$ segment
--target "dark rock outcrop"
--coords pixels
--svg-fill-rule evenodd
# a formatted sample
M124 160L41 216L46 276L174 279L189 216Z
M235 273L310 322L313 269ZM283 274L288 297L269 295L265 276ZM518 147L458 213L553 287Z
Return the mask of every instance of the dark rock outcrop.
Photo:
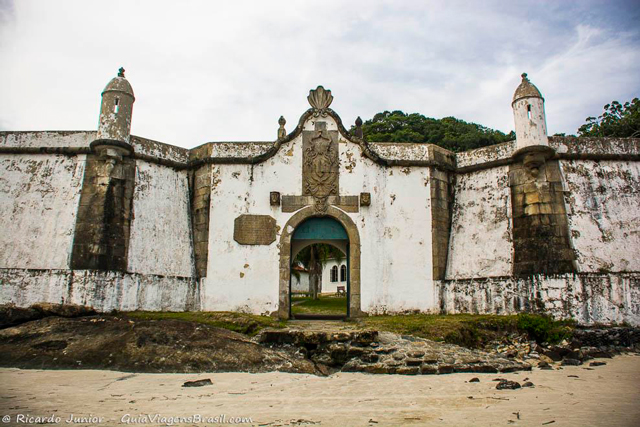
M241 334L203 324L173 320L154 320L134 321L111 316L93 316L76 318L49 317L0 330L0 365L8 367L65 369L70 368L108 369L139 372L261 372L278 371L300 373L323 374L312 362L298 354L281 349L271 349L251 341L248 337Z

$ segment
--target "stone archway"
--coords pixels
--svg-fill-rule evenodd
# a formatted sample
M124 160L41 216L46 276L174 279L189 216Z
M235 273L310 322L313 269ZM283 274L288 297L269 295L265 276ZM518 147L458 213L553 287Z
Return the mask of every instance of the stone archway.
M279 298L278 315L280 319L289 319L289 313L290 295L289 291L291 258L291 244L293 233L297 227L309 218L326 216L334 219L342 225L346 231L349 239L349 257L350 291L349 309L350 317L359 317L363 315L361 308L360 258L361 254L359 233L356 225L347 214L330 205L324 215L318 214L312 206L308 206L295 213L284 226L280 239L279 291Z

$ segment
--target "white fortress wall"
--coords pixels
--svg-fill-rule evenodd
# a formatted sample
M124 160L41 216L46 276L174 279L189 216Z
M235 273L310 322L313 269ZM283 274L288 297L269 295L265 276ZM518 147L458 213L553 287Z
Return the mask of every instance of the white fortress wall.
M447 280L486 277L511 276L513 251L510 201L511 197L508 179L508 166L498 166L498 167L460 174L455 177L455 195L453 208L449 254L446 277Z
M567 160L561 162L567 190L565 197L568 207L568 215L573 245L578 258L579 272L640 272L640 185L640 163L620 160Z
M84 155L72 156L41 154L0 154L0 215L3 219L2 231L0 235L0 268L63 269L68 268L74 233L75 220L84 171Z
M172 168L143 161L136 160L135 185L133 197L133 219L131 223L128 260L128 271L135 273L174 276L191 277L193 271L192 248L190 224L190 216L188 176L186 171L178 171Z
M257 165L233 164L212 165L212 172L209 233L208 267L204 287L203 310L235 310L256 313L270 313L278 309L279 281L279 243L281 228L293 214L281 212L280 206L271 206L269 200L270 191L278 191L283 195L297 195L301 193L302 147L302 135L284 144L275 156ZM275 219L277 227L276 240L269 245L241 245L233 239L235 218L242 214L269 215ZM234 145L228 144L226 155L233 155ZM237 144L241 150L244 144Z
M429 310L436 306L432 284L431 212L430 207L429 168L414 166L380 166L362 155L361 149L357 144L346 142L340 144L340 193L346 195L358 195L362 192L371 192L371 206L361 206L359 213L350 214L357 225L361 243L361 288L362 310L371 314L389 312L399 312L411 310ZM374 148L383 147L380 152L397 159L412 159L417 144L376 144Z

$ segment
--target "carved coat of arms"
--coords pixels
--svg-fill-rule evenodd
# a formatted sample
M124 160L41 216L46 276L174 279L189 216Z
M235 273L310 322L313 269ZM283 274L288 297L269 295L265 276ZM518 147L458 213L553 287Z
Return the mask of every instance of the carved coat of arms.
M338 194L338 157L335 145L332 142L331 138L325 136L321 130L317 130L311 139L309 145L306 149L304 155L304 164L306 172L304 175L304 193L313 196L315 200L316 208L320 211L326 210L328 196Z

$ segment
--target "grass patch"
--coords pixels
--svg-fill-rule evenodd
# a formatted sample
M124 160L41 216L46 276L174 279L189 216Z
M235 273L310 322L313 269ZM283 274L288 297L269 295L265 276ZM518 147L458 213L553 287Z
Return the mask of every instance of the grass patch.
M251 336L255 335L261 330L265 328L283 328L286 323L275 318L264 316L233 312L161 312L139 311L121 312L117 315L127 317L132 319L145 320L176 320L206 324L212 326L229 330Z
M347 297L321 296L315 300L310 297L292 297L292 314L321 314L346 315L347 311Z
M526 333L530 339L542 342L554 343L570 337L574 322L568 321L556 321L546 316L531 314L507 315L477 315L467 314L445 315L412 314L408 315L393 315L373 316L359 320L359 324L363 327L398 333L404 335L412 335L436 341L440 341L475 348L482 347L493 341L513 333L521 334Z

